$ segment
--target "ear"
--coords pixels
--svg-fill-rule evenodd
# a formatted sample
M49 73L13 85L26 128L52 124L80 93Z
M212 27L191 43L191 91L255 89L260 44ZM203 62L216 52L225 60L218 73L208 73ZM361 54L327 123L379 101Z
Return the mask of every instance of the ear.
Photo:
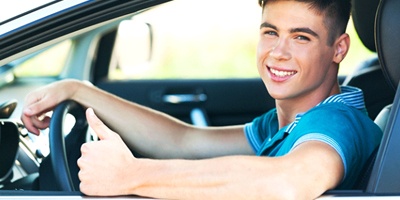
M350 45L350 38L348 34L346 33L344 33L338 38L334 44L335 52L334 56L333 61L334 62L338 64L344 59L348 52Z

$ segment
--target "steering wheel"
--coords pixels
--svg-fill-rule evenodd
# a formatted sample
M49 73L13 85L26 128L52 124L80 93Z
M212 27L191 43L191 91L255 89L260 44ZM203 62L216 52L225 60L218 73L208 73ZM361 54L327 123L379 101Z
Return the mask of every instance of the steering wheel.
M85 113L85 109L81 105L76 102L71 100L68 100L61 103L54 109L49 126L49 141L50 151L51 167L55 176L54 177L56 183L61 191L77 191L76 180L79 181L77 178L77 173L71 174L71 166L77 163L69 162L67 161L76 159L80 157L80 149L80 144L84 143L87 135L82 133L88 128ZM68 113L72 114L75 118L76 122L68 135L64 138L63 129L65 120ZM79 155L75 155L75 157L71 159L68 154L72 151L79 153Z

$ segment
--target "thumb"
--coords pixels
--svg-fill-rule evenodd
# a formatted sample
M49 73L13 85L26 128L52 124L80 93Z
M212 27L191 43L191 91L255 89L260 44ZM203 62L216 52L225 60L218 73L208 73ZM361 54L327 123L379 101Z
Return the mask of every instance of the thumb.
M107 140L115 138L118 135L107 127L101 120L97 117L92 108L88 108L86 111L86 117L89 125L93 130L99 138L101 140Z

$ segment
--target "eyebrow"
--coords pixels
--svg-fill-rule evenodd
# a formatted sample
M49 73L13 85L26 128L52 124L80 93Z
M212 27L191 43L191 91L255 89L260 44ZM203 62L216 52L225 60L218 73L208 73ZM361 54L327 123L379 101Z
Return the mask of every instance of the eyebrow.
M301 27L300 28L296 28L290 29L290 33L294 33L301 32L309 34L315 37L319 38L319 35L315 32L309 28L303 27L305 28ZM267 22L265 22L260 25L260 29L263 28L271 28L277 30L279 29L274 25Z
M267 22L265 22L260 25L260 29L263 28L269 28L276 29L277 31L277 27L276 26L271 24Z
M315 32L309 28L295 28L290 30L291 33L302 32L307 33L317 38L319 38L319 35Z

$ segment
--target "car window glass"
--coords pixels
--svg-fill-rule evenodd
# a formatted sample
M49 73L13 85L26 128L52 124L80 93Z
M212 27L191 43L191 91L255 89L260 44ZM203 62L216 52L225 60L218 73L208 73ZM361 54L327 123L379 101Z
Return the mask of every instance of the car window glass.
M261 8L255 2L241 1L225 1L205 0L194 3L190 1L176 0L135 16L131 20L121 23L118 33L118 38L115 46L114 59L111 64L110 79L175 78L218 78L241 77L258 77L256 66L256 48ZM145 28L146 23L152 28L153 38L153 48L149 49L143 41L149 41ZM148 55L151 49L151 56Z
M363 45L354 27L354 25L352 19L350 19L346 32L350 35L350 38L351 42L349 51L346 56L344 60L341 62L339 70L339 75L348 75L352 73L360 64L369 59L373 57L377 57L376 53L371 51Z
M191 78L247 78L258 77L256 62L256 55L261 9L256 2L246 0L238 1L225 1L207 0L199 1L194 4L189 1L177 0L139 14L128 21L122 22L119 27L109 74L109 79L168 79ZM367 50L361 43L354 29L352 22L350 21L348 31L352 39L352 43L350 51L340 67L340 75L350 74L355 67L364 60L375 54Z
M67 61L68 55L72 44L71 40L66 40L45 50L31 57L28 54L28 59L24 58L20 58L24 61L16 65L15 68L14 73L16 77L37 77L54 76L58 76L61 72Z

